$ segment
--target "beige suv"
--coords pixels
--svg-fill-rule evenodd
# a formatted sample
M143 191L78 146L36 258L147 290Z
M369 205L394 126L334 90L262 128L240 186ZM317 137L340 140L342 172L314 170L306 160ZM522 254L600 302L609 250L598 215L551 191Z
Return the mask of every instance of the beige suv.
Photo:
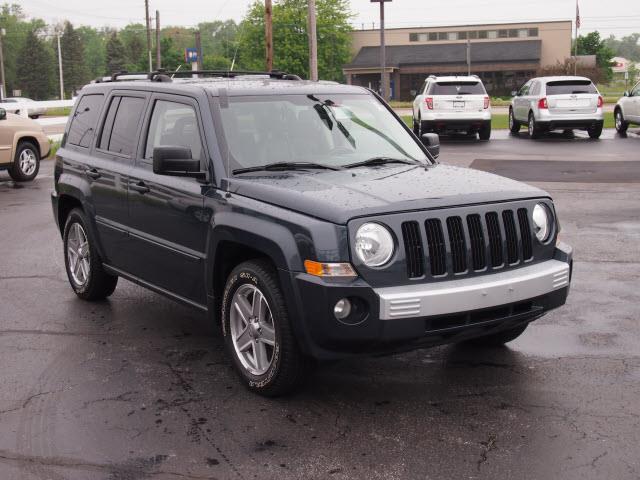
M48 156L50 149L50 144L47 136L41 126L33 120L12 114L7 114L6 110L0 108L0 170L7 169L13 181L30 181L35 178L39 170L40 159Z

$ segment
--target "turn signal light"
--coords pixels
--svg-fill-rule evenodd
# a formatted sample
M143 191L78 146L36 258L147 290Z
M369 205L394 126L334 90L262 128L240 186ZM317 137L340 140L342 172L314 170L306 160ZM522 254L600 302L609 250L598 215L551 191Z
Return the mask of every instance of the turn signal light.
M547 98L543 98L538 101L538 108L541 109L548 109L548 107Z
M355 277L358 275L349 263L325 263L309 260L305 260L304 265L306 273L320 277Z
M433 98L431 97L426 97L425 100L426 104L428 109L433 110Z
M603 106L603 97L601 96L598 97L597 107L600 108Z
M484 109L488 109L490 106L490 99L487 95L485 98L484 96Z

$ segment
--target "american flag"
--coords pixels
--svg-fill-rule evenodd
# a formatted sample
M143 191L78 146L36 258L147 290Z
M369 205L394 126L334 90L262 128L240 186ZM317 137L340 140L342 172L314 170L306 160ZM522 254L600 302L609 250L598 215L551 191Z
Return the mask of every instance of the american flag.
M581 25L580 18L579 8L578 1L576 1L576 29L580 28Z

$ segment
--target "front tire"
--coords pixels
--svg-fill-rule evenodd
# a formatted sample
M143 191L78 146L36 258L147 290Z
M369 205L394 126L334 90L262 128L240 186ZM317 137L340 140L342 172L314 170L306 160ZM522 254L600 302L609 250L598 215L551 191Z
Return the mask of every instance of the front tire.
M629 126L629 123L624 120L624 117L621 109L620 108L616 109L614 116L615 118L615 127L618 133L622 134L626 133L627 130Z
M103 267L101 259L95 246L95 242L88 228L88 222L84 213L81 209L76 208L69 213L65 225L63 238L64 242L65 265L69 282L76 295L84 300L92 301L101 300L111 295L114 291L118 281L118 277L106 273Z
M509 110L509 128L510 132L514 134L519 132L521 127L520 123L516 120L514 116L513 110L511 107Z
M591 139L599 139L602 133L603 129L603 122L598 122L587 130L588 134Z
M503 331L469 340L465 343L475 346L482 347L499 347L518 338L526 329L529 324L525 324Z
M9 174L14 181L21 182L32 181L37 175L39 171L40 161L39 148L29 141L23 141L18 144L13 163L9 169Z
M283 295L275 269L265 260L251 260L238 265L229 275L224 291L222 302L222 318L225 343L233 365L242 383L250 390L261 395L271 397L283 395L294 390L306 379L311 363L300 351L293 333Z

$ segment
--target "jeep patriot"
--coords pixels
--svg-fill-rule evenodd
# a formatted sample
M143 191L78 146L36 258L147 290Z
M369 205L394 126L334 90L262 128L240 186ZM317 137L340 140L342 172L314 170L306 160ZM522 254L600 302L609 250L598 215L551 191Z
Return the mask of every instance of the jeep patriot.
M244 385L258 393L271 396L289 392L305 378L314 362L367 354L381 354L457 342L496 345L511 341L523 333L529 323L566 302L571 277L572 249L558 240L559 225L554 204L546 192L501 176L437 163L438 135L429 132L419 139L376 93L364 88L327 82L309 82L284 73L201 72L200 78L171 78L172 73L156 72L143 75L117 74L82 88L56 156L53 212L64 241L65 266L71 287L84 300L100 300L114 293L119 276L200 310L220 324L230 360Z

